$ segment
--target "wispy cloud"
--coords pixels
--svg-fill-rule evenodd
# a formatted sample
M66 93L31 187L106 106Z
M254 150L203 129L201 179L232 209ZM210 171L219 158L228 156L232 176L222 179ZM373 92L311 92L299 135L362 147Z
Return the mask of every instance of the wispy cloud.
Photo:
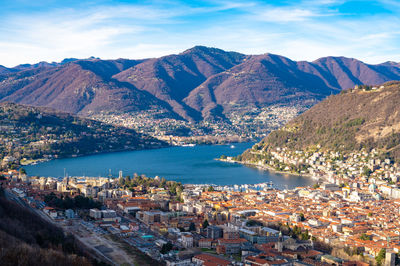
M256 19L261 21L277 23L282 22L299 22L308 20L322 15L310 10L305 9L293 8L274 8L270 7L265 10L261 11L257 11L254 15Z
M375 13L372 9L365 13L357 15L357 9L352 9L348 2L341 0L307 0L290 2L240 1L219 0L198 2L157 1L144 4L108 3L85 5L60 6L19 12L3 10L0 19L0 64L11 66L21 63L43 61L59 61L66 57L82 57L97 56L104 58L138 58L153 57L182 51L194 45L205 45L252 54L270 52L284 55L297 60L313 60L321 56L340 55L359 58L371 64L389 60L400 61L400 34L398 1L383 0L379 3L385 10L394 10L386 14Z
M78 11L72 9L58 10L50 12L36 14L32 16L24 15L17 15L5 23L2 36L6 36L6 38L0 37L0 55L2 59L2 63L6 65L13 65L25 56L24 62L34 62L38 60L59 60L65 57L86 57L92 55L98 55L103 56L105 51L113 49L113 44L117 43L122 38L134 37L151 30L155 21L158 23L167 23L172 14L161 10L160 11L140 6L120 6L118 7L96 8L89 10Z

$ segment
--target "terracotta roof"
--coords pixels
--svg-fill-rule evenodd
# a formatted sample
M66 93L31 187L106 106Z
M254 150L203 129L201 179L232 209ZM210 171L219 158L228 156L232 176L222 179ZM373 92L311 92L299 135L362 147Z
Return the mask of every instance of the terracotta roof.
M231 262L229 261L218 257L202 253L204 254L200 254L193 257L202 261L204 266L227 266L231 264Z

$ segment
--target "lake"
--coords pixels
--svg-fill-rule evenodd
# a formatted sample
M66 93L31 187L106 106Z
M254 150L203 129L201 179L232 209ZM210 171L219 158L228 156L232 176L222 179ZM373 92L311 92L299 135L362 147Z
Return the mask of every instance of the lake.
M275 187L280 188L293 188L299 186L305 186L313 184L315 181L307 177L281 174L237 164L222 162L214 160L222 155L233 156L240 154L245 150L251 147L255 143L237 143L232 145L201 145L193 147L170 147L161 149L107 153L73 158L58 159L24 167L30 175L50 177L62 177L64 174L64 168L69 176L108 176L110 171L113 176L117 177L120 170L123 171L123 175L144 174L150 177L164 177L168 180L175 180L183 183L198 184L214 184L218 185L249 184L255 184L272 181Z

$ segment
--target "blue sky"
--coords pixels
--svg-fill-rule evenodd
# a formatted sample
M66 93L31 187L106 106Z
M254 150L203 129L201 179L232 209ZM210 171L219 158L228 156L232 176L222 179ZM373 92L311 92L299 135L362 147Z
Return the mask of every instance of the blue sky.
M106 59L121 58L143 58L154 57L181 52L196 45L203 45L250 54L273 53L283 55L295 60L306 60L311 61L324 56L340 56L353 57L369 63L380 63L386 61L400 62L400 1L394 0L368 1L315 0L291 1L259 1L255 0L239 1L212 0L208 1L129 1L93 0L89 1L57 0L0 0L0 65L11 67L23 63L33 63L41 61L60 61L65 58L85 58L94 56Z

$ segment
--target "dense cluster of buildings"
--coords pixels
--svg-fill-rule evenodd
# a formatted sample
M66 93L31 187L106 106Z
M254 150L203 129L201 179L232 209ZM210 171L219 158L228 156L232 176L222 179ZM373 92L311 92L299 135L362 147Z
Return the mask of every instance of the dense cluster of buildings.
M346 198L350 197L354 201L363 201L371 199L377 200L384 198L396 199L400 198L400 190L399 186L400 176L400 166L387 158L382 159L382 157L378 151L374 150L370 152L363 151L359 152L354 152L344 155L339 152L315 152L293 151L286 148L278 148L270 153L270 159L257 161L256 165L260 166L278 168L284 171L290 171L300 165L304 165L308 166L299 173L303 174L307 174L316 179L323 179L334 185L342 187L353 187L358 188L361 186L368 187L366 191L356 191L351 194L346 194ZM264 151L257 151L253 150L252 153L263 155ZM344 188L345 193L351 193L345 188Z
M150 135L163 140L175 145L180 145L186 143L215 143L221 140L222 137L225 142L236 142L248 139L258 139L265 136L267 132L278 128L305 110L305 106L277 106L273 105L264 108L241 106L232 109L226 116L229 122L222 120L206 120L194 123L176 119L165 114L165 110L158 109L121 114L96 114L92 118L109 124L120 125L134 129L138 132Z
M318 172L322 172L330 177L334 176L345 181L363 175L374 179L387 181L395 183L399 181L400 175L400 166L396 163L392 163L391 159L387 158L382 159L381 154L375 149L370 152L362 151L358 152L354 152L344 155L339 152L313 152L291 151L286 148L277 148L276 151L271 152L273 160L268 163L272 166L276 163L275 158L280 163L284 163L288 167L292 165L306 164L308 167L304 173L318 174ZM289 168L284 169L289 171Z
M176 201L165 189L153 187L147 188L137 187L130 191L119 187L117 180L106 178L30 178L20 173L11 171L4 174L7 180L3 182L17 195L36 207L41 209L55 220L79 218L75 210L59 210L46 206L43 202L44 195L52 192L58 195L84 195L101 201L104 205L103 209L90 209L89 214L92 224L123 238L141 237L141 241L151 236L139 234L144 227L152 233L150 242L155 243L154 249L147 248L143 250L153 257L164 261L169 265L216 265L209 262L220 260L219 265L367 265L359 261L361 253L365 262L372 262L384 248L389 265L393 265L400 248L400 225L397 218L400 213L400 201L389 197L384 185L379 183L367 183L364 177L357 177L350 180L343 186L327 181L313 188L305 187L288 190L275 190L269 186L253 189L249 186L243 191L225 187L215 187L215 191L209 191L207 185L185 185L180 201ZM168 242L172 243L172 250L160 252Z

